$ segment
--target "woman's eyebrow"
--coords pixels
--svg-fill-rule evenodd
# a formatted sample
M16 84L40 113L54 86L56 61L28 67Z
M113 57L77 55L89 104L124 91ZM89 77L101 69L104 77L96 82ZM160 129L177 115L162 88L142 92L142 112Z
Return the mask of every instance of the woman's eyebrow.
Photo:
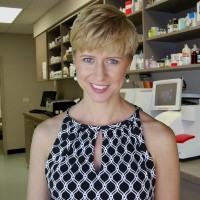
M80 55L80 57L95 57L95 56L87 54L84 54Z

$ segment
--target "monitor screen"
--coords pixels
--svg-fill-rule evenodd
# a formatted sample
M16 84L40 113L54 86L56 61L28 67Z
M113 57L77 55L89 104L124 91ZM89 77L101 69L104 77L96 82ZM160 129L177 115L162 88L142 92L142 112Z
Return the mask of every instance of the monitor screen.
M176 79L171 79L155 81L153 82L152 101L152 110L180 110L181 106L182 90L182 86L183 80L180 78Z
M42 107L46 107L46 102L48 101L52 101L56 99L56 91L44 91L42 97L40 106Z

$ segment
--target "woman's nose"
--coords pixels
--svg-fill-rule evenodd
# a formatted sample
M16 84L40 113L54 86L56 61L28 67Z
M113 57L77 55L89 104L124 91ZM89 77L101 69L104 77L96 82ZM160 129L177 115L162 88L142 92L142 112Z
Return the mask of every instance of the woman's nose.
M95 75L97 80L103 80L104 79L106 75L106 71L105 66L103 62L100 62L100 64L99 62L95 68Z

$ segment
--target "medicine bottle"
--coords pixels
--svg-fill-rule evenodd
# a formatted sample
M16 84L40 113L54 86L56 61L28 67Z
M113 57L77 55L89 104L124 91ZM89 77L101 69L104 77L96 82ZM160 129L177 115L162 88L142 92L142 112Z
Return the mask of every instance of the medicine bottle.
M173 32L179 31L178 30L178 22L177 18L173 18Z
M168 24L167 25L167 33L172 33L173 31L173 24L172 20L169 20Z
M191 64L191 49L187 46L189 45L185 44L183 49L182 50L182 57L183 65L187 65Z
M165 61L165 67L169 67L170 65L170 63L169 56L167 55L164 61Z
M165 63L164 59L161 59L160 64L161 68L165 68Z
M194 44L192 49L191 60L191 64L197 64L197 55L199 54L199 50L196 44Z

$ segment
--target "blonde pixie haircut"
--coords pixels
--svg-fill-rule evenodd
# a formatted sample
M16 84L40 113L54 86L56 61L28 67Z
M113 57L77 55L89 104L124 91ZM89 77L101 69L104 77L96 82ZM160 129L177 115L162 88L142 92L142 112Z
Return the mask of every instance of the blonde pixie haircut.
M97 51L101 52L105 51L110 54L115 54L124 56L128 56L132 61L133 55L134 55L138 45L137 33L135 27L132 22L128 19L126 15L113 6L106 4L94 4L96 5L89 6L81 10L74 22L70 32L70 40L72 47L74 55L77 50L82 52L86 50L89 51L97 50Z

